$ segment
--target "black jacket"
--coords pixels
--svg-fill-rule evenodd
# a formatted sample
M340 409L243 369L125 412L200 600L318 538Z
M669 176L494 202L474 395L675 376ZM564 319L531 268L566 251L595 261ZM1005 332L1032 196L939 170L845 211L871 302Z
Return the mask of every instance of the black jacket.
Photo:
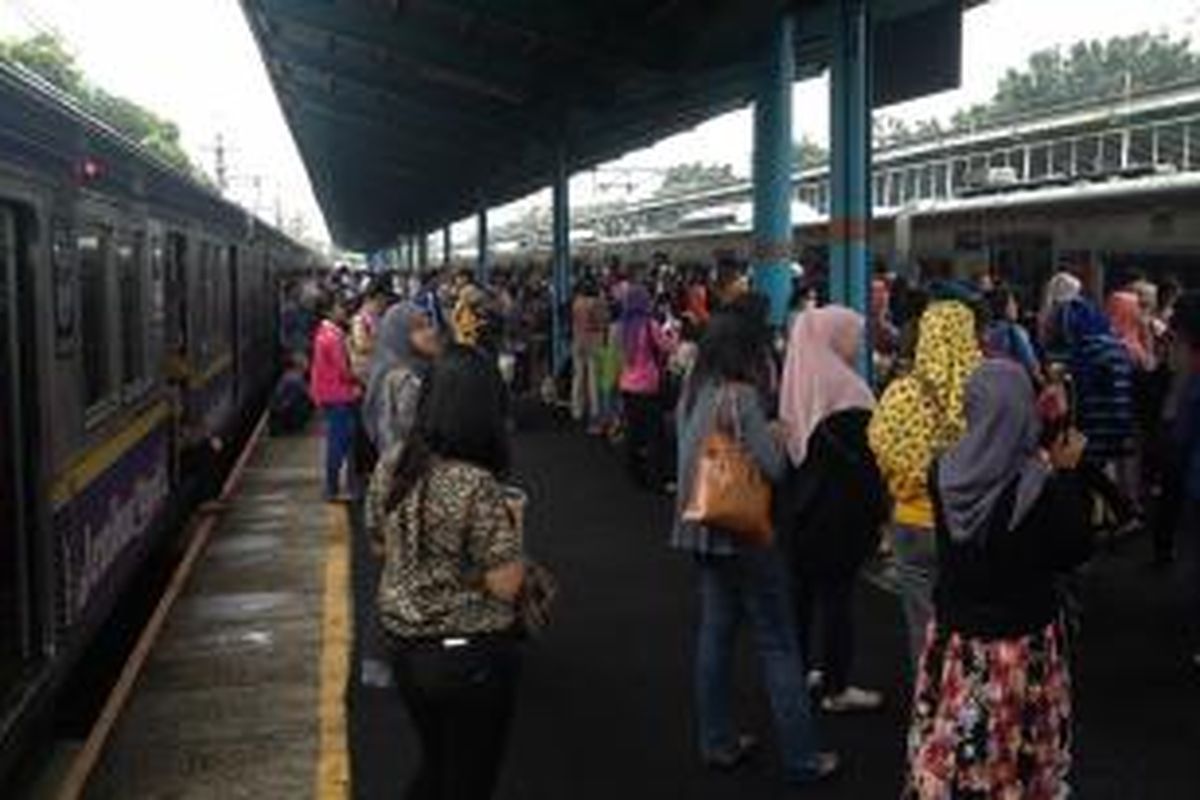
M792 470L776 496L777 524L781 542L795 569L828 577L843 577L856 572L878 547L880 529L889 513L886 488L867 441L867 428L871 415L866 409L853 409L832 414L820 423L810 439L805 461L800 467Z
M980 541L956 542L950 537L943 518L941 501L934 479L930 483L936 518L938 572L935 600L937 622L944 630L982 639L1014 638L1039 631L1057 618L1060 608L1058 577L1091 557L1094 534L1089 523L1089 496L1082 478L1071 471L1050 476L1038 500L1016 529L1008 531L1015 499L1015 481L993 511L987 536Z

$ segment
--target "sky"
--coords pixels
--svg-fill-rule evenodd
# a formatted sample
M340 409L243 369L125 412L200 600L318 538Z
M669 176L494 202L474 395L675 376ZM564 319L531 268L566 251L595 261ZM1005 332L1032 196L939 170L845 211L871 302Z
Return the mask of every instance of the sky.
M328 235L296 149L237 0L0 0L0 36L21 36L52 29L63 37L92 81L140 103L179 123L185 147L195 161L212 173L218 136L224 140L233 198L270 220L275 218L277 203L285 220L300 216L309 235L327 241ZM991 0L965 15L963 77L961 88L885 109L885 113L907 120L949 116L955 109L987 99L1007 68L1021 65L1029 54L1044 47L1147 30L1189 36L1200 44L1200 0ZM626 194L628 182L639 184L632 197L652 190L655 173L677 162L731 163L738 174L749 175L752 115L744 110L727 114L571 180L574 204ZM793 101L796 132L823 144L828 141L829 104L827 80L819 78L796 84ZM493 222L500 223L535 203L548 203L546 192L494 211ZM454 226L456 242L471 236L470 221Z

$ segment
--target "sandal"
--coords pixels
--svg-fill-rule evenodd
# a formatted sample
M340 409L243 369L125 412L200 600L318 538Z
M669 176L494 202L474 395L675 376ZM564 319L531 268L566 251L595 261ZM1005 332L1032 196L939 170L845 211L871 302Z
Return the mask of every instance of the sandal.
M742 765L758 749L759 743L755 736L746 734L738 735L733 744L725 749L705 754L704 759L705 764L708 768L723 771L731 771Z

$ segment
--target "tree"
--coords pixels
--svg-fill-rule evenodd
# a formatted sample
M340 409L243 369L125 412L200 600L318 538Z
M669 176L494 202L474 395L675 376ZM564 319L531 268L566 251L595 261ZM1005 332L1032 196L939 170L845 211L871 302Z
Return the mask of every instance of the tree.
M700 191L734 183L737 179L732 170L732 166L728 164L706 164L699 161L673 165L666 170L663 181L654 194L659 197L683 194Z
M830 155L827 149L814 142L805 135L799 142L793 142L793 166L800 170L828 165Z
M1200 80L1200 56L1192 50L1190 40L1145 32L1104 41L1080 41L1067 48L1055 47L1034 52L1022 67L1009 69L998 83L990 101L958 110L952 115L948 127L936 118L911 124L883 114L874 119L874 139L881 146L897 146L936 138L947 131L968 132L1008 118L1077 102L1112 99L1189 80Z
M0 40L0 59L23 67L36 74L75 100L81 107L172 166L196 178L203 180L207 177L193 164L181 145L178 125L127 99L111 94L87 81L73 56L57 36L41 33L29 39L14 41Z
M1047 107L1089 99L1109 99L1200 77L1200 61L1187 38L1173 39L1167 34L1142 33L1106 41L1079 41L1065 53L1058 46L1032 54L1023 69L1010 69L1000 81L989 107L991 117L1002 117Z

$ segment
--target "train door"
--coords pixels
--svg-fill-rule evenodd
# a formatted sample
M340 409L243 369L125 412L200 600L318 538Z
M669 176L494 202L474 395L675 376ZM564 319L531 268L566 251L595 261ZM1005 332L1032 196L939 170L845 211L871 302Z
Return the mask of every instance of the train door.
M30 436L22 417L30 411L29 395L32 385L27 376L31 365L21 354L34 351L29 320L22 317L21 309L33 306L25 295L31 288L23 283L28 274L23 267L22 231L16 209L0 204L0 374L6 377L0 381L0 698L15 681L33 649L32 579L30 549L33 517L29 494Z

